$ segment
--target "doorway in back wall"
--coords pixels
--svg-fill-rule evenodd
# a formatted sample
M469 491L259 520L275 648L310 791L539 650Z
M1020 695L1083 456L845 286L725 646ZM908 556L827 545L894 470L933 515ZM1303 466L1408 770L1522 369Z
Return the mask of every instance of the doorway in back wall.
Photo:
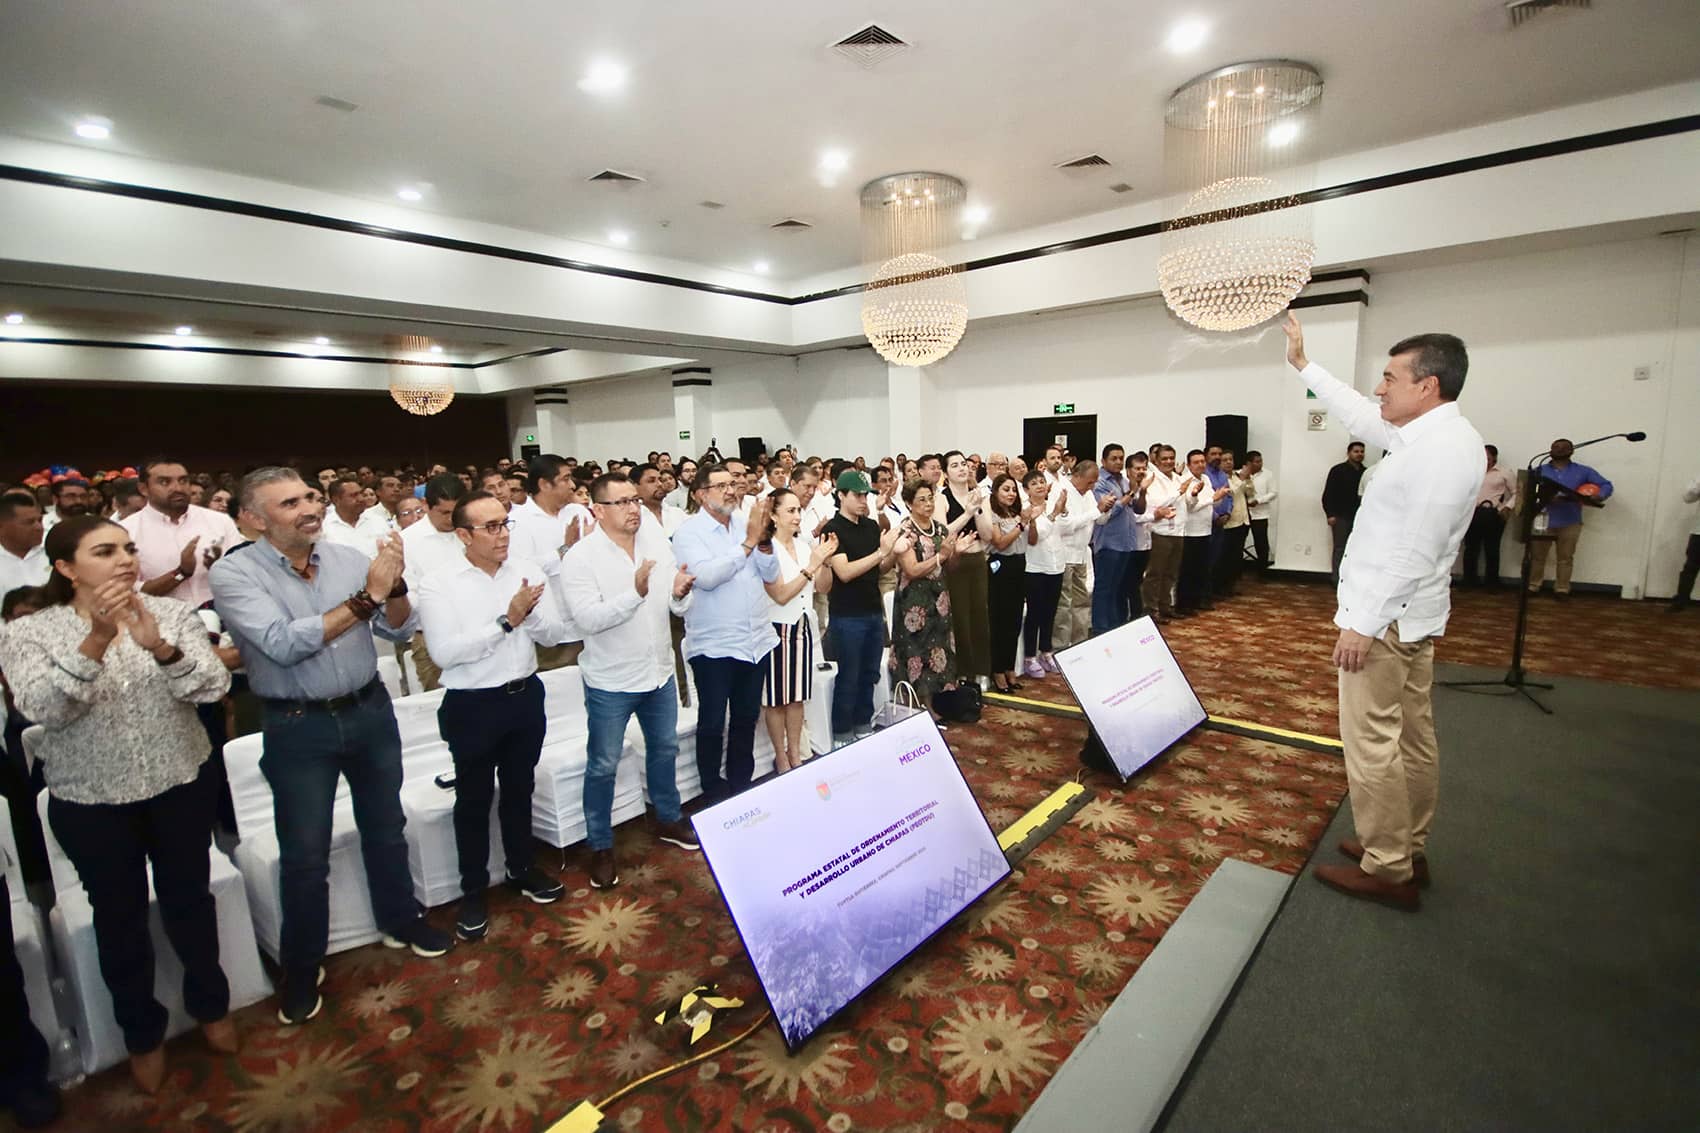
M1022 455L1031 464L1035 458L1042 457L1046 448L1055 443L1079 456L1089 455L1097 459L1097 416L1092 414L1033 417L1024 419Z

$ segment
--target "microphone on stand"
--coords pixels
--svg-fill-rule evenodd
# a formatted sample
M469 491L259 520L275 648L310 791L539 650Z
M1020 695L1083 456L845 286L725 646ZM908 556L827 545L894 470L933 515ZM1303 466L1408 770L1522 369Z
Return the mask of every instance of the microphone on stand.
M1612 434L1573 444L1572 451L1609 440L1621 438L1633 443L1638 443L1646 440L1647 435L1643 430ZM1540 462L1551 456L1550 449L1530 459L1526 468L1531 470Z

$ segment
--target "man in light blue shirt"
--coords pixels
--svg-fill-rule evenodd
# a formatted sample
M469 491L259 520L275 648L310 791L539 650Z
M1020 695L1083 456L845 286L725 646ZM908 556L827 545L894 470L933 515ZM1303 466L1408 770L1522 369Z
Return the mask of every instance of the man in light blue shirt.
M1134 565L1139 540L1136 517L1145 510L1144 487L1131 484L1124 473L1125 453L1123 446L1111 443L1103 447L1100 474L1093 493L1101 512L1091 540L1094 569L1091 632L1095 636L1125 624L1129 617L1128 576ZM1138 575L1143 579L1144 566L1141 562Z
M684 653L695 677L699 708L696 755L705 799L715 802L749 786L754 766L753 746L767 655L779 641L770 619L771 603L764 584L779 579L779 565L771 550L768 501L763 497L744 520L738 517L733 473L720 463L705 463L698 468L693 488L700 510L675 531L672 548L678 567L694 576L694 601L685 614Z

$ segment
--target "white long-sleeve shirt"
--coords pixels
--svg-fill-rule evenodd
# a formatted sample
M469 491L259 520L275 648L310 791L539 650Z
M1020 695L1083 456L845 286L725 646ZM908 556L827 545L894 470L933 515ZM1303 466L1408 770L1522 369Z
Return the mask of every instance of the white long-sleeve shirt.
M1153 468L1153 479L1147 490L1147 504L1146 511L1154 516L1156 510L1161 507L1174 508L1176 515L1166 518L1153 518L1150 527L1152 534L1174 537L1184 537L1186 511L1179 495L1184 476L1180 475L1166 475L1160 470Z
M1100 515L1094 491L1095 483L1083 492L1076 489L1071 478L1061 477L1055 489L1067 496L1066 514L1055 521L1061 545L1062 561L1064 565L1083 565L1089 561L1091 537Z
M1272 513L1271 506L1278 496L1278 489L1272 472L1266 468L1252 475L1249 479L1251 493L1255 500L1248 505L1249 518L1253 520L1269 519Z
M438 531L428 517L417 522L402 532L404 563L404 577L410 589L419 588L424 580L439 569L456 566L465 562L465 546L454 531Z
M593 518L588 509L577 503L568 503L551 517L533 498L511 510L510 517L513 523L510 542L510 555L536 562L549 578L550 597L566 627L566 641L580 641L581 635L572 619L559 583L562 558L561 551L569 525L576 522L582 530L589 526Z
M1388 451L1360 506L1341 562L1335 625L1377 639L1394 623L1401 641L1406 643L1444 634L1450 610L1450 569L1468 527L1484 476L1483 439L1454 403L1444 403L1403 426L1393 426L1381 417L1379 405L1312 363L1299 375L1350 435Z
M1693 503L1700 502L1700 477L1697 477L1684 491L1682 496L1684 503ZM1700 535L1700 513L1697 513L1691 528L1691 534Z
M536 673L536 645L554 646L565 639L566 628L547 593L524 620L508 632L499 623L522 584L537 585L547 577L536 562L509 557L492 576L469 561L432 572L423 580L414 599L430 657L442 669L441 684L448 689L490 689Z
M674 675L669 611L684 615L695 594L674 601L671 592L677 568L670 543L657 524L641 524L634 538L635 557L622 549L600 527L579 541L562 560L559 579L570 615L585 643L578 662L585 685L604 692L647 693L663 687ZM654 560L645 597L637 592L634 576L642 560Z
M1213 497L1214 489L1208 478L1194 477L1188 473L1180 477L1178 483L1179 495L1178 502L1174 505L1177 509L1177 519L1181 521L1182 533L1187 537L1208 537L1212 532L1215 501ZM1201 481L1201 486L1196 493L1189 490L1195 481Z
M322 538L331 542L351 546L370 559L375 559L379 541L388 536L390 528L383 519L368 511L362 512L352 524L342 519L334 508L327 508L322 525Z

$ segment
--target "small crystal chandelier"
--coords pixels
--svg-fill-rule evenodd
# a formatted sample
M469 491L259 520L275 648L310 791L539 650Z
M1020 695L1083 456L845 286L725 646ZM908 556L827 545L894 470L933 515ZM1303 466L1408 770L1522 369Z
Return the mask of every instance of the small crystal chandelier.
M389 365L389 392L397 405L413 415L428 416L442 412L453 400L455 395L453 371L439 364L405 358L406 354L427 354L431 341L423 336L403 336L391 342L397 356Z
M1159 284L1168 307L1181 319L1204 330L1235 331L1260 324L1283 311L1308 282L1316 253L1309 207L1301 204L1301 194L1312 187L1315 126L1322 90L1320 75L1308 65L1286 60L1236 64L1195 79L1172 94L1166 109L1165 173L1174 202L1175 218L1164 223L1158 267Z
M925 366L939 361L952 351L965 333L968 315L966 291L959 269L937 255L956 235L967 190L959 179L939 173L916 172L889 176L869 183L860 191L864 260L872 266L863 290L862 325L868 341L882 358L899 366Z

